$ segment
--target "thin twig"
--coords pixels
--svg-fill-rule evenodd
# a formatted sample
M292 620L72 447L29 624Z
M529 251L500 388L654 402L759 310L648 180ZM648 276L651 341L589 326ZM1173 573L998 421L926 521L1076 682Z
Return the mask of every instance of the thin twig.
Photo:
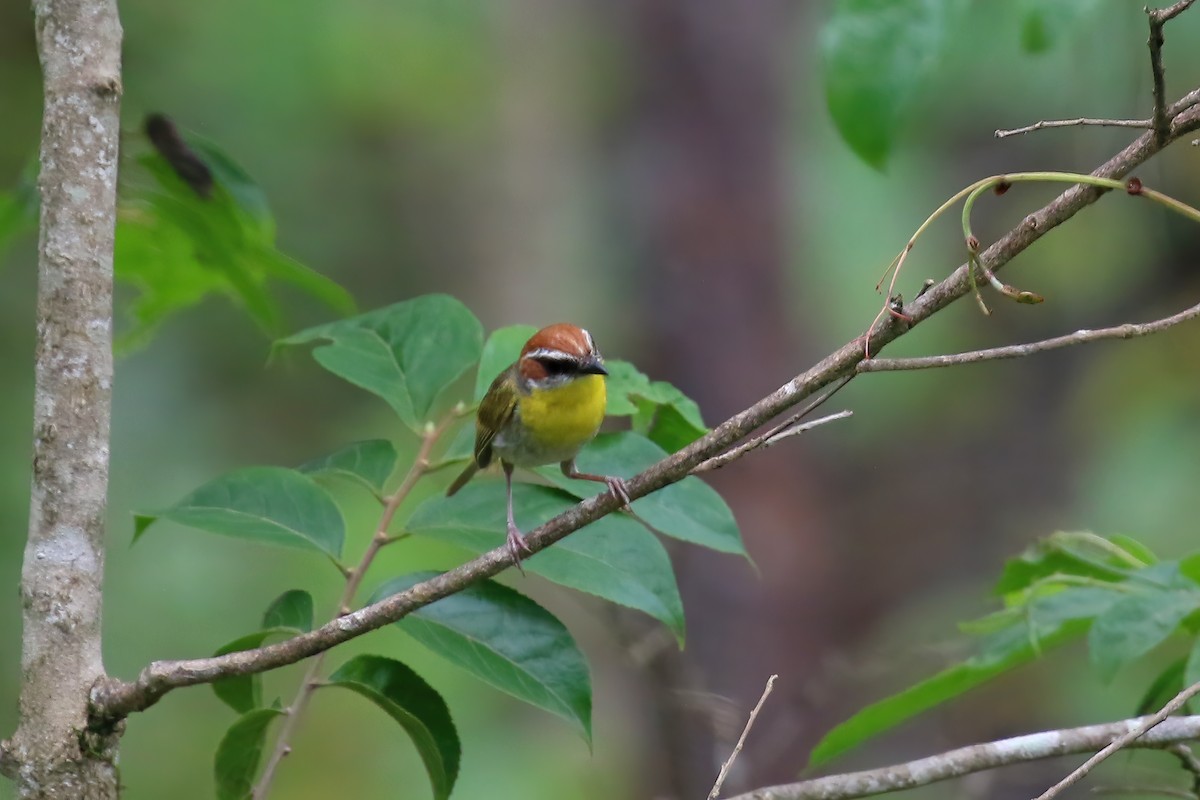
M947 367L1003 359L1017 358L1076 345L1109 339L1130 339L1157 333L1179 324L1200 317L1200 303L1174 315L1147 323L1131 323L1095 330L1080 330L1073 333L1036 342L937 356L906 358L881 358L860 361L855 368L860 373L871 372L913 370Z
M363 579L379 551L385 546L400 539L403 535L392 536L388 531L397 510L429 467L429 457L437 441L455 416L451 414L438 425L427 430L412 464L400 485L387 499L375 532L358 565L347 573L347 581L339 602L336 619L348 613ZM253 800L262 800L267 797L279 764L291 751L290 744L313 692L320 684L319 677L327 650L315 655L306 671L293 700L286 710L286 717L271 754L252 794Z
M796 425L771 436L763 444L763 448L771 446L786 438L792 437L837 420L848 418L854 414L849 410L843 410L816 419L809 422Z
M852 412L845 411L819 419L802 426L796 426L799 421L818 408L844 387L855 376L851 374L837 381L831 389L780 423L723 453L708 459L698 465L690 473L694 475L710 471L722 467L756 449L769 447L785 436L785 432L790 434L793 430L797 434L823 424L850 416Z
M708 800L716 800L724 782L734 762L740 753L747 737L756 720L758 715L766 700L771 693L775 682L778 678L778 674L773 674L769 678L757 703L751 712L744 728L730 756L724 763L708 797Z
M1080 118L1039 121L1033 124L1013 129L999 129L994 132L996 139L1029 133L1044 129L1084 126L1137 128L1154 130L1160 147L1165 141L1165 136L1169 122L1165 98L1165 71L1162 63L1163 25L1191 6L1195 0L1183 0L1163 10L1144 9L1149 16L1150 32L1149 44L1153 83L1154 111L1151 119L1138 119Z
M725 800L848 800L925 786L951 779L1008 765L1021 764L1053 757L1092 752L1126 733L1140 730L1153 717L1138 717L1117 722L1029 734L991 742L977 744L892 766L813 779L791 784L762 788ZM1167 744L1200 738L1200 715L1168 718L1129 745L1138 748L1160 748Z
M707 460L693 469L691 475L699 474L720 468L756 449L765 449L774 445L786 438L804 433L812 429L853 415L852 411L845 410L821 417L806 423L781 426L784 430L761 435L720 455Z
M1200 682L1186 688L1174 697L1155 714L1145 718L1143 722L1117 738L1060 781L1037 797L1036 800L1051 800L1084 777L1097 765L1119 750L1130 745L1166 719L1200 691Z
M1149 119L1139 120L1127 119L1085 118L1075 118L1073 119L1047 120L1039 121L1033 124L1013 129L997 129L994 133L995 138L1001 139L1016 135L1021 135L1044 129L1083 126L1093 126L1150 129L1153 121Z
M1148 43L1150 53L1154 106L1152 116L1154 134L1157 144L1161 147L1168 141L1170 122L1166 100L1165 73L1162 57L1162 49L1164 42L1163 30L1166 23L1190 7L1195 0L1181 0L1170 7L1158 10L1144 9L1148 16L1150 32Z

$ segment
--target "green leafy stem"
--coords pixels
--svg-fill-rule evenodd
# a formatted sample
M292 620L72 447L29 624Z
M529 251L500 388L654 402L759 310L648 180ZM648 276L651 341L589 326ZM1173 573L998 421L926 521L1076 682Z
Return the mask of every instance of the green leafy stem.
M384 499L384 507L377 527L357 566L345 571L346 584L338 603L338 611L333 620L349 612L366 573L381 549L403 537L389 534L392 521L401 505L430 467L430 458L434 448L449 426L460 417L461 409L445 415L439 423L427 427L416 455L407 473L396 490ZM290 751L290 742L299 725L305 710L318 683L327 651L322 651L315 656L308 667L292 702L283 712L286 718L276 740L274 748L253 791L253 800L261 800L267 796L280 762Z
M472 458L473 426L458 426L457 436L447 435L473 406L451 395L470 366L476 366L475 399L485 393L491 376L511 363L531 332L525 325L502 328L483 340L481 323L458 301L445 295L428 295L298 333L279 346L314 343L313 358L326 369L384 400L417 439L413 461L395 489L388 491L401 459L390 440L359 441L297 467L245 467L215 478L166 509L135 515L135 541L162 520L263 545L292 547L319 554L336 566L346 582L329 627L343 629L358 613L353 608L367 572L384 546L416 536L433 538L475 553L491 551L505 537L503 486L498 481L476 480L451 499L434 492L400 518L418 483L444 467ZM461 746L446 703L434 688L404 663L381 656L357 656L322 678L326 650L322 649L307 667L290 705L264 705L258 669L223 673L212 684L218 698L240 714L216 750L215 773L219 800L265 799L313 692L326 686L342 687L370 700L405 729L424 762L437 800L447 797L456 780ZM530 598L502 584L484 580L461 588L436 604L417 607L395 623L410 639L493 687L562 718L591 743L591 683L586 661L565 625ZM527 561L529 571L546 579L646 613L668 627L682 647L685 633L682 601L659 533L726 553L746 555L734 518L716 492L695 478L686 478L636 501L636 513L604 516L572 539ZM630 418L630 430L599 435L578 457L580 468L603 474L628 474L665 458L664 446L684 446L707 431L694 403L671 385L651 380L625 361L609 360L609 412ZM313 632L313 603L308 591L290 589L270 604L258 629L219 648L213 659L243 659L271 648L266 640L291 636L279 645L287 650ZM512 493L522 527L534 527L595 492L595 487L547 469L537 471L548 485L517 484ZM369 492L384 509L356 567L342 561L347 526L330 482L348 481ZM428 583L437 573L420 571L388 579L365 604L369 607ZM282 728L256 782L270 727L278 720Z

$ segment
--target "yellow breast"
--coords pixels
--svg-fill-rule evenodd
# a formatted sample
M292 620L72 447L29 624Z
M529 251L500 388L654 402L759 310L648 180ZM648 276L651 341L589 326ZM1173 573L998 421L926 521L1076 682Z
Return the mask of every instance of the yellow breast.
M606 406L606 388L603 376L585 374L561 386L532 392L519 398L519 411L522 422L529 435L540 445L549 449L577 449L594 437L604 418Z

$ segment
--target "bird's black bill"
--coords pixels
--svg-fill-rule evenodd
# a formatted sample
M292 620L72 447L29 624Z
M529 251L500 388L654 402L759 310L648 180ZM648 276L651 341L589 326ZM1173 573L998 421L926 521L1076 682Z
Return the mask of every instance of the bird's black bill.
M593 359L582 363L579 368L579 372L583 374L588 374L607 375L609 374L600 361Z

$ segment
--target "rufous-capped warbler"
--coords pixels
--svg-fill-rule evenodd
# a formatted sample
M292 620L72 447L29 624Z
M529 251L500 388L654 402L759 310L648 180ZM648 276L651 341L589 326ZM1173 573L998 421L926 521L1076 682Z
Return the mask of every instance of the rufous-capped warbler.
M605 415L607 397L603 361L590 334L582 328L562 322L539 330L524 344L518 360L497 376L482 399L477 413L474 459L447 490L448 497L463 487L480 468L487 467L495 455L499 459L505 476L507 499L507 546L519 569L522 552L530 552L513 516L512 477L514 466L531 467L558 462L567 477L605 483L614 496L628 506L629 498L622 478L578 472L574 460L580 449L596 435Z

